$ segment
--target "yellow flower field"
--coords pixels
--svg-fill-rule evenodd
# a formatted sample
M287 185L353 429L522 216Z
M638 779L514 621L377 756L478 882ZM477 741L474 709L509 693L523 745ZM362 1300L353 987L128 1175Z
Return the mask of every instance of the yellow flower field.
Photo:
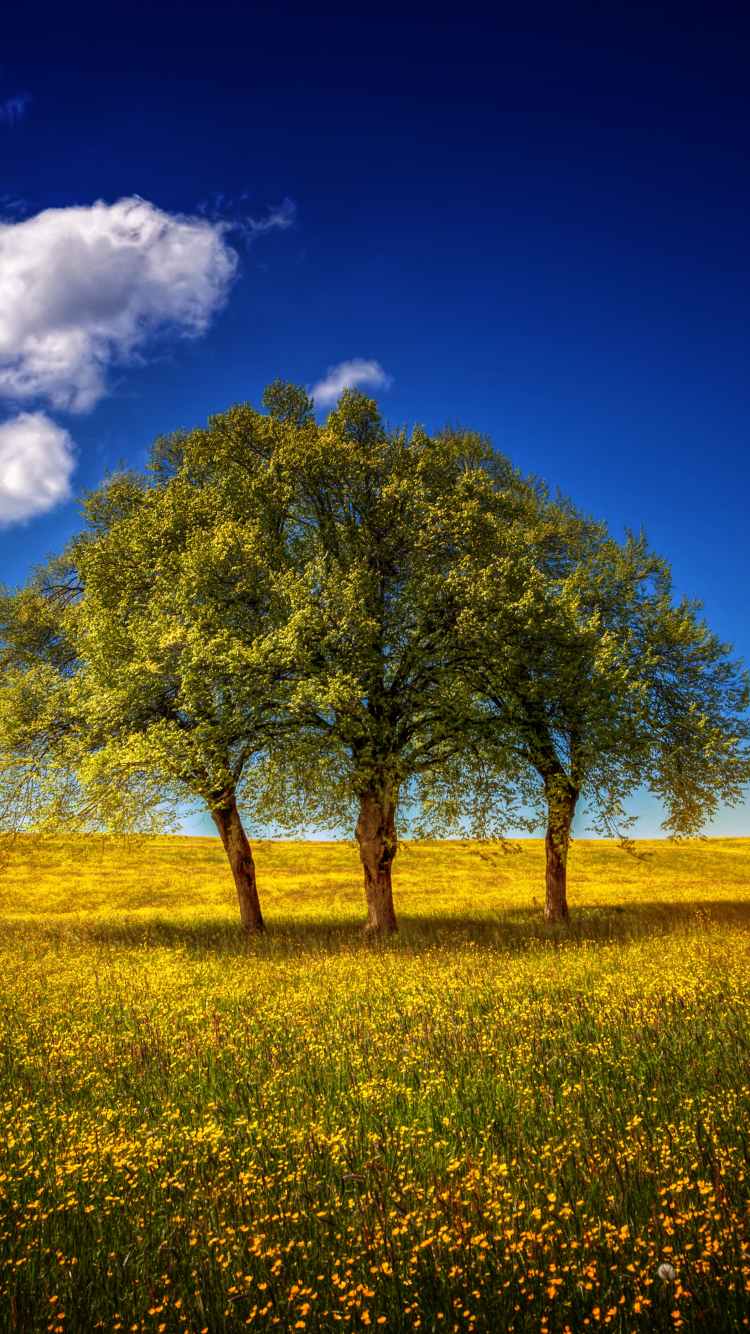
M409 845L395 863L400 937L375 949L360 940L364 913L357 851L347 843L263 844L257 850L260 890L270 935L259 942L239 938L230 876L217 840L166 838L120 846L97 840L17 846L0 879L2 915L0 1158L2 1328L15 1331L135 1331L344 1330L433 1331L736 1330L750 1318L750 840L637 844L637 858L606 842L576 842L570 869L571 926L552 930L542 924L543 846L527 839L508 852L474 845Z

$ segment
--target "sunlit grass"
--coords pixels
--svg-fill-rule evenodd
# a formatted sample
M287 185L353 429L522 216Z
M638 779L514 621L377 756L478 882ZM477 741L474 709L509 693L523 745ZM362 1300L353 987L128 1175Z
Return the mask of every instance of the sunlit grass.
M364 914L357 849L345 844L263 844L256 855L268 939L241 940L230 877L215 840L160 839L121 848L96 840L18 848L2 876L0 1139L0 1318L10 1330L232 1331L246 1329L450 1331L743 1329L750 1298L750 840L638 844L638 859L610 844L576 843L571 866L572 925L551 931L542 924L543 847L527 840L518 854L459 844L402 848L396 866L401 935L383 947L367 947L360 938Z

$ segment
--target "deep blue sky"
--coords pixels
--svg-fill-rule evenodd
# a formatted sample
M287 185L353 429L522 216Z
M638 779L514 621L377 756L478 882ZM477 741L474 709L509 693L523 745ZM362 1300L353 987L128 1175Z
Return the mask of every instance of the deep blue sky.
M111 392L87 415L52 414L74 436L80 455L75 486L94 484L120 456L138 464L155 433L198 422L239 398L258 402L264 385L277 375L311 385L333 364L354 357L377 358L394 383L380 399L390 420L438 425L451 418L484 431L525 470L538 472L615 528L644 525L652 544L672 560L678 594L703 597L710 625L750 658L748 483L750 282L749 37L740 6L574 3L466 4L179 4L162 0L123 8L7 0L0 30L1 100L24 92L32 98L15 124L0 123L0 197L26 201L12 216L137 194L168 212L194 213L200 202L222 196L225 214L249 209L258 218L289 196L298 208L295 226L241 244L241 274L204 339L161 343L158 356L110 374ZM0 531L1 577L12 584L77 525L75 505ZM750 834L746 813L721 822L723 830Z

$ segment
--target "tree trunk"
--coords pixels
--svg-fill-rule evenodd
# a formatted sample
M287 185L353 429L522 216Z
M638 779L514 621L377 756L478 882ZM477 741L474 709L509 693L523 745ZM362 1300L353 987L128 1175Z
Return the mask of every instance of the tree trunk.
M251 849L241 821L234 793L223 798L221 804L211 808L211 815L216 825L233 874L240 910L241 929L242 933L261 932L265 930L256 883L255 867Z
M398 930L393 903L391 869L397 850L397 839L395 825L395 800L390 792L368 791L362 795L360 812L355 833L364 870L364 887L368 913L364 936L369 937L393 934Z
M562 921L568 918L568 909L566 888L568 855L571 826L579 793L566 781L562 791L553 790L559 785L554 782L548 785L548 822L545 842L546 864L546 892L544 918L548 922Z

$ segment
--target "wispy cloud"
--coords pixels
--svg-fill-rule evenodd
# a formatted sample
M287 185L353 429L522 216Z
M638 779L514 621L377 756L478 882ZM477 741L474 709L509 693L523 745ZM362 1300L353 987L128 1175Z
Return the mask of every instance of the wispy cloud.
M224 226L205 219L167 214L137 196L108 205L100 201L91 206L50 209L18 223L0 220L0 397L31 400L43 397L54 407L85 413L106 393L106 370L111 363L126 361L157 335L166 331L193 338L205 332L214 313L225 303L237 266L237 254L226 242Z
M248 241L274 230L286 230L294 224L298 211L296 203L287 196L280 206L268 205L268 216L258 219L243 213L242 208L249 196L249 190L238 197L226 198L222 193L215 193L207 200L200 201L196 210L214 222L224 224L228 229L241 231Z
M269 214L264 218L258 220L248 216L243 219L244 225L252 236L262 235L272 230L284 230L293 225L297 214L297 207L293 200L287 197L279 207L269 207Z
M386 373L378 361L359 358L354 358L329 367L326 376L312 387L310 393L319 406L328 406L336 402L345 388L356 387L366 387L386 390L390 388L393 382L392 377Z
M21 120L26 108L34 99L31 94L24 92L16 92L0 102L0 123L4 122L13 127ZM0 82L3 77L3 67L0 63Z
M75 464L73 443L69 434L42 412L29 413L24 412L0 425L0 526L23 521L68 500L71 494L70 480Z
M0 196L0 215L4 216L6 220L18 221L22 215L28 211L29 206L28 201L22 198L14 198L10 195ZM16 217L12 217L15 213Z
M26 107L30 102L34 100L30 94L22 93L11 97L0 103L0 122L6 122L11 126L15 126L19 122L23 115Z

